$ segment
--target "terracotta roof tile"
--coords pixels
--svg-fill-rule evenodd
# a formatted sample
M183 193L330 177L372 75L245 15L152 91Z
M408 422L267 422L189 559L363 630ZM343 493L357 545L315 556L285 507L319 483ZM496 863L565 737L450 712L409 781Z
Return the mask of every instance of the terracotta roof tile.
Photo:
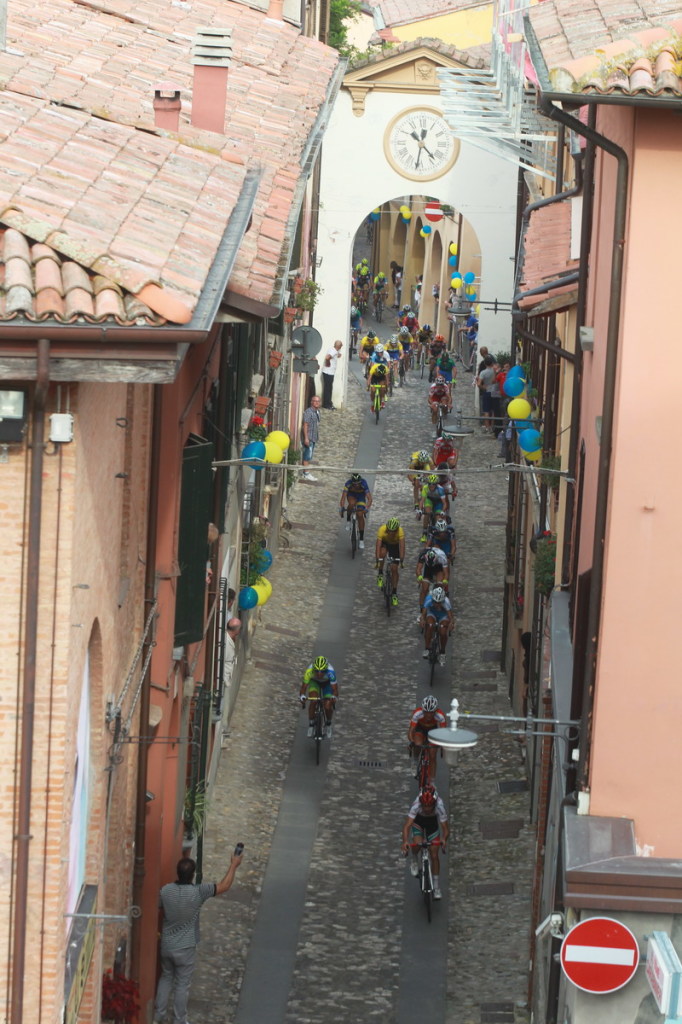
M679 0L621 0L585 0L577 8L572 0L546 0L541 4L531 8L528 14L548 70L551 87L554 91L568 93L606 93L619 92L626 95L682 96L682 79L676 72L682 23Z

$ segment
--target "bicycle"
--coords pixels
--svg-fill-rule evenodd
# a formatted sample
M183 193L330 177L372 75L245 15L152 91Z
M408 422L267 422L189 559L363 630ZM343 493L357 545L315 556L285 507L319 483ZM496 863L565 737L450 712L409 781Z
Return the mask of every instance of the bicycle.
M357 347L359 332L357 328L351 328L350 335L349 356L349 360L352 359L353 354L357 351Z
M316 752L316 763L318 766L320 762L321 744L326 735L326 717L324 707L324 700L320 697L308 697L307 700L315 703L314 715L312 720L313 732L312 738L315 742Z
M428 650L429 654L428 659L428 663L430 667L430 684L433 683L435 671L435 666L439 663L440 649L440 638L437 622L433 628L431 640Z
M354 508L350 514L350 541L352 558L354 559L357 549L358 537L357 514Z
M400 359L398 368L399 384L400 387L403 387L405 382L405 364L404 359Z
M384 559L383 574L383 584L382 588L386 605L387 614L390 618L392 607L392 599L395 591L393 583L392 564L400 564L400 559L386 554Z
M374 315L375 319L378 323L382 323L382 318L384 306L383 301L381 295L377 295L374 300Z
M420 375L423 380L426 363L426 346L421 343L418 358L418 363L420 370Z
M432 866L429 847L442 845L439 837L430 841L425 838L420 842L415 842L408 844L412 849L416 849L420 851L417 855L418 861L418 879L426 910L429 923L431 922L431 908L434 890Z
M418 747L415 743L410 743L410 756L413 760L418 750L417 762L414 774L420 792L430 781L430 757L429 746L425 743Z
M373 392L372 409L375 415L375 420L378 425L379 421L381 410L381 390L384 385L370 384L370 388Z

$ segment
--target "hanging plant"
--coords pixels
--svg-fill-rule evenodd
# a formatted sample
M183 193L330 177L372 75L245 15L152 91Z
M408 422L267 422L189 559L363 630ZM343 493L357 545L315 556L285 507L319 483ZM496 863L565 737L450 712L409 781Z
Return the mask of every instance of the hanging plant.
M201 834L204 827L207 810L207 797L204 783L201 781L186 791L184 802L183 815L186 837L190 839Z
M302 282L300 289L295 293L295 301L298 308L304 311L311 312L314 310L320 295L323 291L320 285L312 279L307 279Z
M265 423L264 418L258 415L253 415L245 432L250 441L263 441L267 435L268 432Z
M137 1016L139 1009L139 987L137 982L109 969L103 974L101 1005L101 1019L107 1021L113 1021L117 1024L130 1024Z
M537 541L534 566L535 589L545 597L549 596L555 584L556 554L556 536L546 530Z

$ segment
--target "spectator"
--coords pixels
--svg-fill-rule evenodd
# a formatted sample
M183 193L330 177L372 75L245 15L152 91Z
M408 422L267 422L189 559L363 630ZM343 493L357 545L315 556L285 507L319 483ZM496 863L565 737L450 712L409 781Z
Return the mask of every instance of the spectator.
M312 461L315 445L319 439L320 403L320 398L313 394L310 400L310 405L305 411L303 415L301 436L302 444L302 465L304 470L300 478L312 482L317 480L307 469Z
M334 344L327 352L324 359L324 363L322 371L323 391L322 404L325 409L333 410L332 395L334 380L339 354L342 347L342 342L338 339Z
M160 1022L165 1019L172 988L175 987L173 1009L175 1024L187 1024L187 1005L191 980L195 964L196 949L200 939L199 918L203 903L208 899L224 893L230 889L243 855L239 854L232 856L227 872L220 882L195 885L193 881L196 868L194 860L184 856L177 864L177 881L163 886L159 896L159 906L163 913L160 953L161 959L161 976L158 984L154 1008L154 1020Z
M401 301L402 279L403 267L398 265L396 261L391 261L390 265L392 282L394 287L394 299L393 308L399 309Z
M482 417L483 429L483 433L488 434L492 434L493 412L493 398L492 393L496 375L495 364L492 356L486 355L483 362L483 367L480 371L476 379L476 383L479 390L480 400L480 409Z

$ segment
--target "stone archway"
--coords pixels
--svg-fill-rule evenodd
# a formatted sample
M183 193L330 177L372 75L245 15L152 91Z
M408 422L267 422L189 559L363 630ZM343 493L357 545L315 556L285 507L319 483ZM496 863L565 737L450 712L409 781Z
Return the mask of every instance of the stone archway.
M321 262L317 277L324 290L315 312L314 323L328 346L337 338L348 343L348 302L351 288L352 248L355 235L369 212L399 197L429 194L430 198L458 211L467 229L459 233L462 258L469 260L479 283L479 298L484 300L480 317L482 337L493 332L498 338L510 330L510 320L495 321L491 301L510 302L512 297L517 171L514 165L463 140L440 175L430 175L427 182L402 171L388 144L397 119L416 109L440 110L436 68L466 66L469 55L450 47L420 41L374 58L347 74L331 115L322 153L317 257ZM411 238L416 232L405 229L405 284L413 284L415 256L420 250ZM334 390L334 404L343 404L348 360L341 360ZM448 278L442 271L439 327L443 333L443 299L447 297ZM440 228L441 268L446 266L447 239ZM425 61L434 70L431 76L417 75L416 63L423 69ZM363 173L357 174L357 153L363 153ZM397 239L403 229L393 224L392 231ZM421 214L412 220L424 224Z

